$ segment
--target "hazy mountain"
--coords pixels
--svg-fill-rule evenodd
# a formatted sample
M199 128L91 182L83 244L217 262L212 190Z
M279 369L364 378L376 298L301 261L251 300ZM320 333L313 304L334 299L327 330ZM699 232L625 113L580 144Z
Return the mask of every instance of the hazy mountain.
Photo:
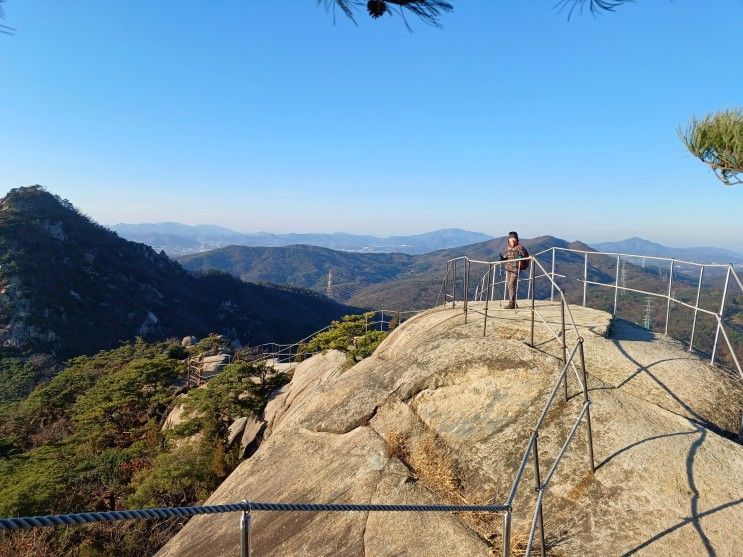
M725 249L713 247L699 247L679 248L669 247L637 237L633 237L622 241L614 242L603 242L590 244L598 251L625 253L661 257L673 258L702 263L724 263L743 264L743 255Z
M61 358L93 352L118 345L119 341L139 337L154 339L191 334L200 336L213 332L226 333L248 343L295 340L324 326L350 309L320 295L305 290L249 284L226 274L213 272L195 276L163 254L145 245L124 240L77 212L71 204L37 187L12 189L0 203L0 343L8 349L52 353Z
M190 226L177 223L160 223L158 224L119 224L109 227L126 239L148 244L158 251L164 251L172 256L202 252L212 249L234 245L257 247L281 247L300 244L322 247L342 251L374 253L394 253L421 254L435 250L469 244L486 240L491 237L484 234L458 229L446 229L415 235L403 235L383 237L342 233L324 234L307 234L240 233L219 226L207 225Z

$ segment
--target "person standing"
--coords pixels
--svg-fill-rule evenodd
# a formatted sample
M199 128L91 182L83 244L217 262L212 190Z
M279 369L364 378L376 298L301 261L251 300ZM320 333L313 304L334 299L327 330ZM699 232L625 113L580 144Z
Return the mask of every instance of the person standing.
M509 302L505 309L516 309L516 299L518 284L519 270L528 268L528 261L515 261L506 263L506 279L509 297ZM501 256L501 261L519 259L529 257L528 252L524 246L520 244L517 232L511 231L508 235L506 251Z

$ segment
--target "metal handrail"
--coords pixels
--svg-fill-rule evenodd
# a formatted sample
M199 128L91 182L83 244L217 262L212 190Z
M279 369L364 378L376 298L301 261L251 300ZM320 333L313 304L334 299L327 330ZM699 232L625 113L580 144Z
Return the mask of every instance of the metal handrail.
M7 518L0 518L0 531L14 531L42 527L66 526L99 522L109 522L138 519L157 519L181 517L188 517L205 514L217 514L242 511L240 523L240 554L244 557L250 557L251 549L252 511L297 512L468 512L509 513L511 508L502 505L454 505L432 504L425 505L351 504L281 503L258 502L243 500L242 502L203 506L157 508L70 514Z
M557 395L559 388L562 383L567 371L567 364L565 364L560 372L552 390L534 427L528 443L523 455L522 460L510 490L509 495L506 501L506 505L512 505L525 470L534 442L535 434L540 428L549 410ZM571 354L570 359L571 361L577 350L577 345Z
M536 531L537 521L543 515L542 506L543 496L545 494L550 481L556 470L567 448L571 442L583 418L588 413L591 402L589 400L584 403L582 409L550 469L544 482L539 483L537 487L538 494L526 549L526 557L531 556L533 542ZM545 552L544 529L542 522L542 542L541 547L543 556Z
M591 420L590 414L583 342L563 290L555 283L554 258L552 272L548 272L534 254L526 257L495 261L472 260L465 256L457 257L456 261L463 261L465 270L464 281L463 312L467 323L469 291L468 286L471 264L486 264L488 269L475 290L475 297L485 291L487 283L488 292L485 301L483 336L487 334L488 302L492 296L491 281L495 282L493 272L496 266L517 264L516 274L520 274L520 262L528 259L531 263L528 280L531 305L531 343L526 342L534 348L534 331L535 317L538 316L555 338L561 343L563 364L550 395L540 415L529 439L506 502L511 509L504 514L504 557L510 556L511 515L513 502L523 477L530 455L534 455L539 495L535 514L541 518L543 493L566 449L573 437L578 425L585 416L587 420L589 457L591 472L595 472ZM542 484L539 478L538 435L545 418L557 395L561 383L564 387L566 400L568 400L568 367L573 368L584 395L584 405L571 432L551 468L546 481ZM535 308L535 279L545 277L551 282L551 298L557 290L561 306L562 327L559 335L551 328L542 314ZM576 338L576 343L568 356L567 341L566 312ZM455 260L450 260L447 264L446 280L448 279L449 269L453 270L452 284L456 286L456 270ZM582 378L574 362L576 352L581 356ZM543 518L541 522L542 556L545 552ZM455 307L456 289L452 288L452 307ZM528 555L530 555L534 531L530 535ZM535 276L535 268L540 268L542 275Z
M312 355L319 353L319 351L294 351L306 343L315 336L328 330L333 326L331 324L310 334L297 342L290 344L286 344L271 342L249 347L250 355L245 355L243 351L238 350L229 358L229 363L234 363L238 361L247 361L253 363L259 363L274 359L279 363L300 363L291 361L299 356ZM207 374L203 374L200 367L194 363L189 363L187 374L187 386L200 386L206 381L219 375L219 371ZM389 315L398 315L402 321L402 315L419 313L415 311L372 310L366 313L382 313L381 320L370 321L365 324L367 328L379 326L382 331L385 324L390 324L389 320L384 320L385 312ZM287 361L281 362L282 358L286 357ZM270 352L265 350L271 348Z
M724 309L727 298L727 293L732 277L743 293L743 282L732 264L711 264L694 262L672 258L610 252L600 252L557 247L552 247L540 252L536 255L552 252L553 271L556 251L583 254L585 262L583 279L574 279L584 285L583 300L583 305L586 306L586 285L592 285L615 289L613 316L617 315L617 298L620 291L640 294L667 300L664 334L668 336L668 327L670 315L671 304L678 304L694 311L691 334L688 343L690 352L694 351L694 342L697 318L699 313L715 317L717 323L710 361L711 365L716 365L717 348L720 335L727 347L739 376L743 380L743 368L728 335L723 318ZM619 284L620 262L622 258L647 259L670 262L670 266L667 291L664 293L652 292L626 286ZM678 264L693 265L699 267L700 271L697 289L696 303L692 304L674 297L672 288L674 266ZM726 271L726 275L721 303L719 312L711 311L699 306L705 268L712 268ZM588 280L588 255L616 256L617 259L614 284Z
M730 264L702 263L660 256L653 256L637 254L631 254L619 252L604 252L588 250L579 250L571 248L566 248L554 246L541 251L534 255L542 255L551 251L556 250L582 254L614 256L621 255L642 259L646 259L666 261L674 261L678 263L699 266L722 268L730 267Z

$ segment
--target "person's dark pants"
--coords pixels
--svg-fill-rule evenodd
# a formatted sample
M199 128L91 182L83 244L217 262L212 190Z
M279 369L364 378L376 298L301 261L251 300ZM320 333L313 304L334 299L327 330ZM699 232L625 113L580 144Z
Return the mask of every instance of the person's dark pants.
M509 304L515 304L516 300L517 291L518 285L518 272L507 271L507 281L509 300Z

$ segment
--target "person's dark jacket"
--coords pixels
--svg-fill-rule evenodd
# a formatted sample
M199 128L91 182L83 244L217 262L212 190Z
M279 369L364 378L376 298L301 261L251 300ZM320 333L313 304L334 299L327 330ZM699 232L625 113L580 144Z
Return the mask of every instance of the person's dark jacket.
M518 242L512 247L508 245L503 255L505 260L510 260L515 259L524 258L529 256L528 252L524 246ZM507 271L515 273L519 270L519 266L521 262L515 262L511 263L507 263L506 266Z

